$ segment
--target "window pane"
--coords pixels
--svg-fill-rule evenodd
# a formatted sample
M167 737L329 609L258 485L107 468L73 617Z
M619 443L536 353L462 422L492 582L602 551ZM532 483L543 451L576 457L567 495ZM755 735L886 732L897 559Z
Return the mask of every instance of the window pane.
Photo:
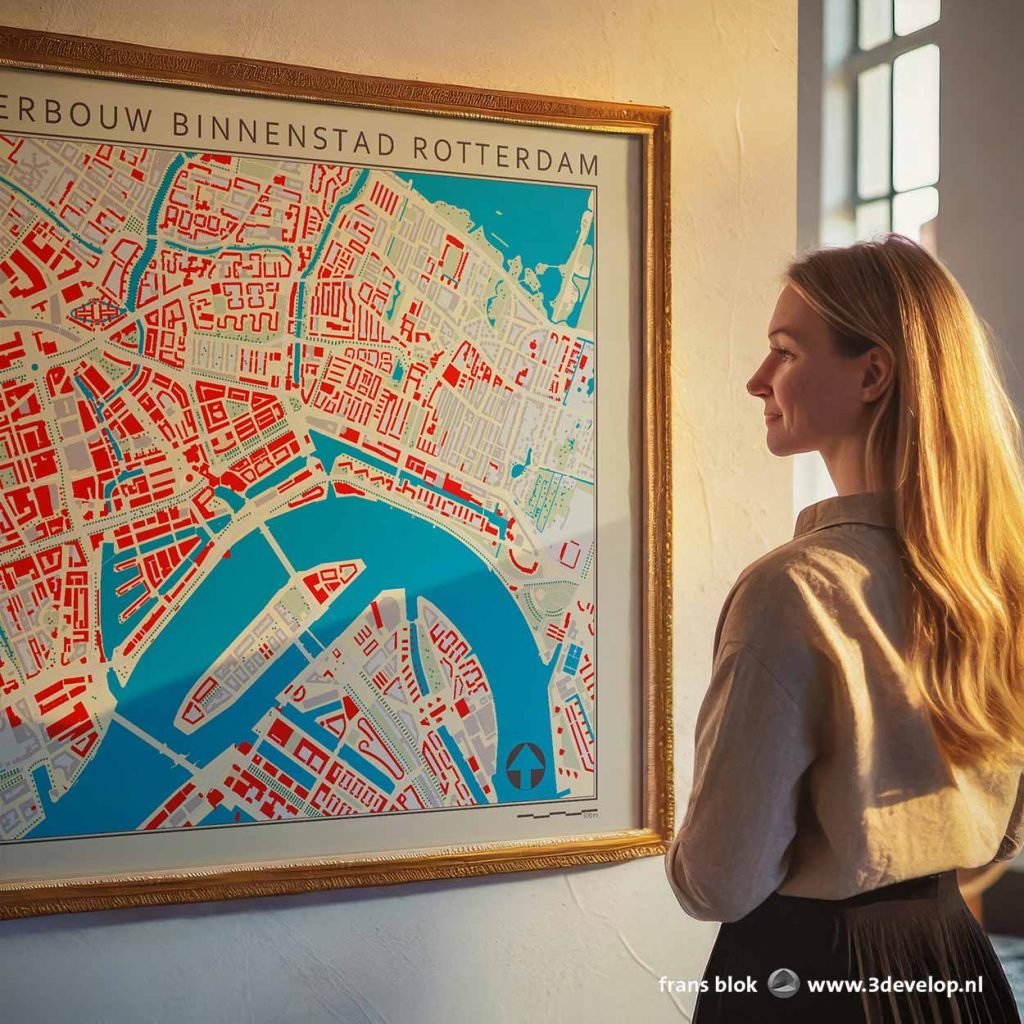
M940 0L895 0L895 30L897 35L904 36L934 23L938 21L940 16Z
M857 177L858 191L861 198L872 198L890 192L891 138L891 119L890 114L891 92L891 65L886 62L858 75L858 162Z
M939 197L937 189L932 186L895 196L893 207L893 230L916 241L921 241L921 226L934 218L938 214Z
M859 45L862 50L867 50L889 41L892 37L892 29L893 9L892 0L860 0L859 7Z
M940 92L939 49L936 45L929 45L911 51L895 59L893 70L893 130L894 134L893 177L895 191L904 191L937 182L939 174L939 96Z
M890 231L889 199L884 199L859 205L856 210L856 233L857 239L864 240Z

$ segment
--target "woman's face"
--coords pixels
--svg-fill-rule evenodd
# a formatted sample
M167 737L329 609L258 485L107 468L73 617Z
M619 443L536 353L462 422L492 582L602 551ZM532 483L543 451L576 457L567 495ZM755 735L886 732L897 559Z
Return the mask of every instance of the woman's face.
M836 350L832 330L792 286L787 285L780 295L768 328L769 352L747 384L748 393L763 400L768 449L779 456L819 450L828 463L850 454L849 447L863 441L867 425L867 402L878 396L871 369L878 370L879 355L884 351L877 346L856 359L843 358Z

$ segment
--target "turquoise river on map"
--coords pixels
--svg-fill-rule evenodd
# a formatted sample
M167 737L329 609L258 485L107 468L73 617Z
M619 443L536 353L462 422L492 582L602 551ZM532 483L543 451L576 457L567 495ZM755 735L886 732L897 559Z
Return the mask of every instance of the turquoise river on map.
M499 733L497 769L493 782L498 801L549 800L558 797L552 771L552 744L547 685L558 653L545 665L523 614L501 581L472 550L442 529L385 502L331 493L326 500L295 509L267 521L267 527L298 571L325 562L362 559L367 567L308 631L325 647L383 590L404 588L411 615L419 595L433 603L459 628L482 663L493 694ZM113 682L118 714L196 765L203 765L232 744L252 739L251 729L308 662L296 647L291 646L237 702L190 736L180 733L172 723L185 694L286 581L286 571L263 535L257 529L233 545L145 653L122 691ZM111 724L98 753L69 792L53 805L44 771L37 773L47 817L27 838L133 831L187 777L186 772L116 722ZM530 791L515 790L503 772L509 752L521 742L534 743L543 753L548 766L542 781Z

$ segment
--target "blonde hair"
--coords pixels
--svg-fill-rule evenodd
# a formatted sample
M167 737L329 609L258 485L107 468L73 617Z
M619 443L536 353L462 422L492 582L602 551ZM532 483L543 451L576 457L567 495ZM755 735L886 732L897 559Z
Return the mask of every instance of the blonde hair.
M817 250L790 264L788 281L833 329L838 352L852 358L878 345L890 352L894 362L893 382L878 400L867 438L865 470L868 490L894 491L901 552L911 582L906 665L918 685L942 751L952 765L979 765L998 770L1019 769L1024 760L1024 467L1020 425L1003 385L989 335L961 287L945 267L919 245L897 234L877 240Z

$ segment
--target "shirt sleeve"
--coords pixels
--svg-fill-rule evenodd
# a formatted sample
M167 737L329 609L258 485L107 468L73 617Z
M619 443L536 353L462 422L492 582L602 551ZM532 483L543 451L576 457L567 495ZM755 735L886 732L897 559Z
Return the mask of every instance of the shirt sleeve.
M1016 801L1009 820L1007 831L992 863L1014 859L1024 847L1024 773L1022 773L1018 786Z
M687 812L666 857L667 878L683 910L695 919L728 922L744 917L780 886L785 878L796 828L802 778L816 756L815 727L810 715L748 645L730 641L716 652L709 689L697 717L693 784Z

